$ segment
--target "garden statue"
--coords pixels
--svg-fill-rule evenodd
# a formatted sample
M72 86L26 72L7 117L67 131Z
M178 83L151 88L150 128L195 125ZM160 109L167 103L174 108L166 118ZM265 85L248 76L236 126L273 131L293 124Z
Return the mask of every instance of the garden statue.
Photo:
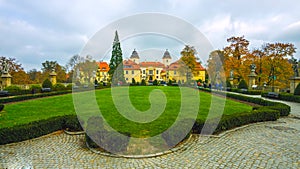
M255 72L256 66L253 62L250 66L250 68L251 72Z
M298 77L299 76L298 63L299 62L295 62L293 65L294 77Z
M230 72L230 78L233 78L234 74L233 69L231 69Z
M3 68L2 72L3 74L7 74L9 71L8 65L7 62L3 62Z

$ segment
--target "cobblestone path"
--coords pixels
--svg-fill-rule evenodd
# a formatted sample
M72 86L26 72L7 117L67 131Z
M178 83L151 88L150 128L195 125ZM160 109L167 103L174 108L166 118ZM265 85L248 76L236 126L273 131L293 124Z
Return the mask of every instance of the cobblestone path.
M296 103L284 102L292 106L292 115L298 116L294 118L290 117L280 119L274 122L266 122L249 125L236 130L224 133L219 137L210 137L194 135L190 141L185 144L184 148L173 153L153 158L133 159L107 157L93 153L86 148L83 141L84 135L69 135L59 132L38 138L17 143L9 144L0 146L0 168L20 168L24 167L41 168L192 168L196 169L201 168L280 168L284 169L289 168L300 168L300 118L300 104Z

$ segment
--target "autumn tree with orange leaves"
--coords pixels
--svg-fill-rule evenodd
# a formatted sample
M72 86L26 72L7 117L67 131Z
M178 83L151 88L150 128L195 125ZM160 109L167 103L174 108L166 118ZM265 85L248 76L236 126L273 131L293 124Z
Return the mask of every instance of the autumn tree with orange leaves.
M259 49L249 50L249 46L250 42L242 36L240 37L231 37L227 39L228 46L224 47L223 51L219 50L214 51L210 54L208 62L208 70L213 73L216 65L214 62L214 57L223 55L224 59L223 63L224 63L225 76L228 78L230 75L230 71L233 70L234 74L234 84L236 85L243 79L248 83L248 76L250 72L250 65L254 63L256 66L257 81L256 82L260 87L265 83L269 86L275 86L281 88L289 88L289 79L293 74L292 65L289 61L289 57L293 57L293 54L297 51L294 45L290 43L269 43L265 44ZM213 74L211 78L214 76Z

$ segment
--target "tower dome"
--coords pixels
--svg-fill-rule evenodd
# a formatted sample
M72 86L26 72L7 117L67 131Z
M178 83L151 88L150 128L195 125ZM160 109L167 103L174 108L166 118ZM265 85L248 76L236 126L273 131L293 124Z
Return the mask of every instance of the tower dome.
M165 53L164 51L163 59L171 59L170 53L169 53L167 49L166 49Z
M130 59L139 59L139 56L135 49L134 50L131 55Z

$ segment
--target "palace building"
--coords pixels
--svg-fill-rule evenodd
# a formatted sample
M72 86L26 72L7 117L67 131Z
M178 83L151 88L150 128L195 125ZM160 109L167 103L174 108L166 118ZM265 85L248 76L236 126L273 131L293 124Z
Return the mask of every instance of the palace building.
M182 66L179 61L172 62L172 58L168 50L165 51L162 57L162 62L155 61L140 62L140 58L138 53L135 49L128 60L124 60L123 63L124 76L127 83L132 83L133 78L135 82L140 82L144 79L147 83L155 80L168 82L170 80L178 82L179 81L182 83L186 82L187 77L186 74L182 73ZM99 67L97 73L97 78L96 78L98 82L107 82L108 78L109 65L105 62L98 62ZM192 80L200 80L205 81L205 69L198 61L195 70L192 74Z

